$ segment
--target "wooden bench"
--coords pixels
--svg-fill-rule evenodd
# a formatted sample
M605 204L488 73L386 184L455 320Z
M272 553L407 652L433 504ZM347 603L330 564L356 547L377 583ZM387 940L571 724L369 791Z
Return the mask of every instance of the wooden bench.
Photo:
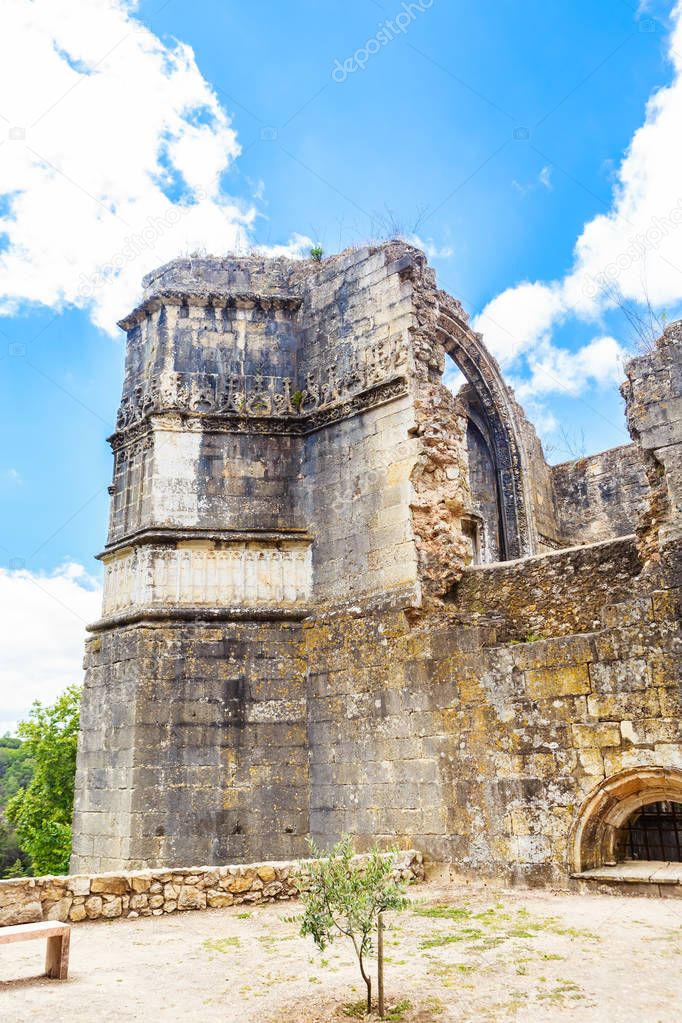
M0 945L21 941L43 938L47 939L45 971L46 976L54 979L67 980L71 928L69 924L52 921L47 921L20 925L0 927Z

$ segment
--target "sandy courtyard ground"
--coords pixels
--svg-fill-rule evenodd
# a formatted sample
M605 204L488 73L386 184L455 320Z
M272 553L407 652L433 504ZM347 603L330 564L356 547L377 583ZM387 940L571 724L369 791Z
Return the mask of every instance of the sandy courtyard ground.
M682 1018L682 901L604 896L569 896L422 885L412 890L412 908L392 918L387 938L387 993L389 1006L399 1006L389 1018L407 1023L487 1023L565 1021L572 1023L671 1023ZM352 1018L362 991L350 947L342 938L321 955L310 940L301 938L291 916L301 911L296 903L286 903L247 910L243 907L144 919L79 924L73 927L70 979L63 983L37 978L43 963L44 941L0 946L0 1019L5 1023L120 1021L239 1023L325 1023Z

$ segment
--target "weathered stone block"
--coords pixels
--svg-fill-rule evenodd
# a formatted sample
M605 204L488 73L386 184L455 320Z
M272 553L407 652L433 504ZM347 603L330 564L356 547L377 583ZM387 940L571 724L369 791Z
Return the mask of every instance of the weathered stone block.
M526 671L525 675L528 694L533 700L545 700L567 695L588 694L591 688L587 664L579 665L533 669Z
M46 917L49 920L55 920L64 922L68 920L73 900L71 896L65 896L47 910Z
M177 901L177 908L181 910L198 909L202 909L206 907L207 901L206 893L190 885L181 885Z
M105 901L101 910L101 916L108 919L115 918L122 915L122 901L120 897L116 896L109 901Z
M619 746L621 742L621 728L617 722L606 722L598 725L571 725L571 732L573 745L578 748L589 748L613 746Z
M99 896L90 896L85 903L85 909L88 919L96 919L102 914L103 902L102 898Z
M90 888L91 894L101 894L122 895L128 891L128 879L122 876L101 876L92 879Z

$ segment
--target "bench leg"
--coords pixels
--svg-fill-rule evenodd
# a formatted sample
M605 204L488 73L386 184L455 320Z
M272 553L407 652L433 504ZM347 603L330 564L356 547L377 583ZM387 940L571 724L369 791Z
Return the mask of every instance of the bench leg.
M67 932L62 935L52 936L47 939L47 945L45 971L47 977L66 981L68 973L69 952L70 940L70 933Z

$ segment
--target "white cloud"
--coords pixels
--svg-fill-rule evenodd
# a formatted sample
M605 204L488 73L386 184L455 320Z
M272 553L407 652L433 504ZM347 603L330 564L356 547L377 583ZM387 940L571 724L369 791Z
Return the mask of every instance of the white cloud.
M522 401L542 395L558 393L576 397L582 393L590 382L602 387L609 384L617 386L624 378L624 364L627 354L622 347L613 337L603 336L594 339L574 352L554 346L547 342L542 344L527 357L530 377L516 384L516 396Z
M24 480L20 472L15 467L10 467L2 472L0 475L0 481L5 484L6 487L12 486L13 487L23 486Z
M451 258L454 254L454 250L451 246L445 245L440 246L431 238L426 239L414 233L406 236L404 240L410 244L424 251L427 256L430 260L446 259Z
M221 177L241 152L236 135L212 88L201 75L190 47L178 42L164 43L134 17L135 0L4 0L0 56L0 313L9 314L22 303L35 302L54 307L70 304L90 309L93 321L106 331L115 332L115 322L134 305L143 273L175 256L199 248L218 253L244 250L257 211L226 194L221 187Z
M616 380L625 348L613 338L598 336L574 353L552 344L553 329L572 318L598 322L603 311L613 307L618 295L637 304L649 299L655 307L673 309L682 302L682 186L679 175L679 139L682 126L682 1L673 9L669 54L675 75L671 85L656 91L648 102L644 124L636 131L618 170L609 211L587 222L576 242L571 270L561 279L547 282L523 282L497 295L473 322L505 369L531 374L518 389L527 397L561 388L549 386L552 376L560 377L569 393L579 395L591 381L604 386Z
M525 195L539 187L550 189L552 188L551 169L549 166L543 166L540 171L536 180L526 185L522 184L514 178L512 181L512 185L520 194Z
M274 258L278 257L296 259L307 257L310 249L314 245L313 240L309 237L295 232L289 242L285 244L262 246L254 246L253 251L257 254L262 254Z
M486 344L499 360L503 368L509 368L518 360L519 356L536 347L547 335L563 309L560 290L556 286L539 283L525 282L503 292L491 301L473 323L474 329L484 334Z
M51 574L34 574L27 570L0 570L0 648L2 652L0 663L0 733L14 729L18 721L25 717L34 698L49 703L68 685L82 681L82 663L86 625L99 617L101 606L101 588L79 563L66 563Z

